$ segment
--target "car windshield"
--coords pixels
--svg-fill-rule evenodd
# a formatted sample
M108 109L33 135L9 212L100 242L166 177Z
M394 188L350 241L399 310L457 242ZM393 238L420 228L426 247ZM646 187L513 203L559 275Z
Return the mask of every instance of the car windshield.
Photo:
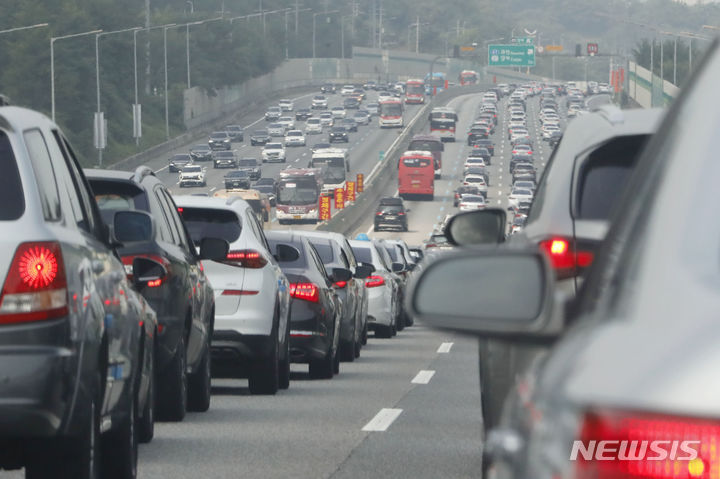
M511 195L520 196L532 196L532 192L528 189L518 188L516 188L512 190Z
M211 133L211 138L216 139L223 139L227 137L227 134L225 133L213 133L212 135Z
M183 168L183 172L192 173L197 173L202 171L202 168L198 166L191 165Z
M282 144L278 143L267 143L265 147L266 150L282 149L283 148Z

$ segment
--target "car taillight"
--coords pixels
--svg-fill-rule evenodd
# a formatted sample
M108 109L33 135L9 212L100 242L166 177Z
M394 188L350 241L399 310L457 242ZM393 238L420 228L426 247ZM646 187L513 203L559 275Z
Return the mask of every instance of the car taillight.
M319 302L319 289L315 284L311 283L290 283L290 296L294 298L300 299L316 303Z
M341 289L346 287L347 286L347 282L345 281L338 281L334 283L334 285L335 287Z
M382 276L372 275L366 279L365 285L369 288L381 286L385 284L384 278Z
M16 251L5 281L0 299L0 324L8 324L55 319L68 314L67 290L67 283L61 249L59 244L55 242L28 242L20 245Z
M720 453L717 448L720 437L720 422L710 420L632 412L603 411L587 413L584 418L579 441L575 442L571 454L576 456L574 477L591 477L597 479L642 478L664 479L677 478L711 478L720 476Z
M587 268L592 264L594 257L594 252L583 250L576 251L569 240L562 238L553 238L539 242L539 246L548 256L555 271L558 279L565 279L576 275L583 269Z
M236 250L234 251L229 251L226 257L226 262L233 263L246 268L255 269L263 268L267 264L267 260L257 251L253 250Z

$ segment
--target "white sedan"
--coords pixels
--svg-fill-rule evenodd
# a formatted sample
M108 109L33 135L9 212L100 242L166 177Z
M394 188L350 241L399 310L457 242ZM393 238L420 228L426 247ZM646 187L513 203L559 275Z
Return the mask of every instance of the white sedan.
M306 146L306 139L304 133L300 130L289 130L285 136L285 147L298 146Z
M480 195L473 195L467 194L461 196L461 200L459 204L459 211L469 211L473 210L484 209L486 205L484 197Z
M262 158L263 162L286 162L286 154L285 149L282 143L274 143L267 143L264 147L262 151Z
M534 197L532 190L524 188L513 188L508 198L508 209L516 208L521 200L531 201Z

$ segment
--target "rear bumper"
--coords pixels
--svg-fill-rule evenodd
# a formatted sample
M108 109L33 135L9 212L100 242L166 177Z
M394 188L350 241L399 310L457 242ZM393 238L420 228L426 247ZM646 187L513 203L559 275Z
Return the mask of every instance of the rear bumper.
M268 357L271 351L272 342L276 340L268 335L255 335L243 334L234 330L214 330L211 346L211 354L213 361L227 362L240 361L251 361Z
M312 305L305 304L298 300L293 300L291 308L290 329L290 343L291 361L300 363L307 362L312 359L319 359L324 358L332 345L333 339L333 325L328 323L331 319L322 317L319 311L316 311Z
M75 370L77 358L73 350L60 347L38 346L1 346L0 351L0 381L3 385L0 389L0 438L25 437L48 437L60 433L66 419L69 415L76 377Z
M367 320L369 329L373 330L375 325L390 326L393 320L392 301L391 296L386 287L368 288L368 303Z

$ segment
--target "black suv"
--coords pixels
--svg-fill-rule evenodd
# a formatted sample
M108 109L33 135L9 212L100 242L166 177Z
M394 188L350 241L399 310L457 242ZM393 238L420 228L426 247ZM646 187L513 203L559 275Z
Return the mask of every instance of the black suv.
M210 161L213 159L212 150L207 144L200 144L193 146L190 150L190 155L193 162L198 161Z
M250 189L250 178L248 172L244 170L235 170L225 175L224 180L224 184L226 189Z
M379 231L382 226L399 227L404 232L408 231L407 211L405 208L402 198L394 197L387 197L381 199L375 214L374 223L374 231Z
M296 121L305 121L312 116L312 111L308 108L301 108L296 111L295 116Z
M264 145L269 142L271 138L267 129L258 129L260 130L255 130L251 136L251 146Z
M355 97L348 97L343 101L343 105L345 109L359 109L360 105L360 101Z
M254 158L241 158L238 163L237 169L247 172L251 180L257 180L261 178L262 174L261 167L261 163Z
M344 126L337 126L332 128L329 134L328 142L331 143L335 142L340 141L347 143L349 142L348 131Z
M232 139L229 133L224 131L212 132L209 137L208 142L209 147L213 150L231 150L231 144Z
M157 352L157 401L159 418L178 422L183 419L186 411L207 411L210 401L210 343L214 322L214 294L204 272L197 252L167 188L147 166L139 166L135 172L128 172L92 169L85 171L104 220L109 223L118 209L130 209L148 212L155 220L155 233L151 241L133 242L117 249L125 265L132 265L134 258L143 257L152 259L163 265L167 272L161 280L147 284L140 292L155 310L158 319Z
M238 125L228 125L224 128L230 137L232 142L242 142L244 139L244 130L242 126Z
M330 94L334 94L336 92L336 88L334 84L330 83L325 83L327 84L322 85L321 90L322 93Z

